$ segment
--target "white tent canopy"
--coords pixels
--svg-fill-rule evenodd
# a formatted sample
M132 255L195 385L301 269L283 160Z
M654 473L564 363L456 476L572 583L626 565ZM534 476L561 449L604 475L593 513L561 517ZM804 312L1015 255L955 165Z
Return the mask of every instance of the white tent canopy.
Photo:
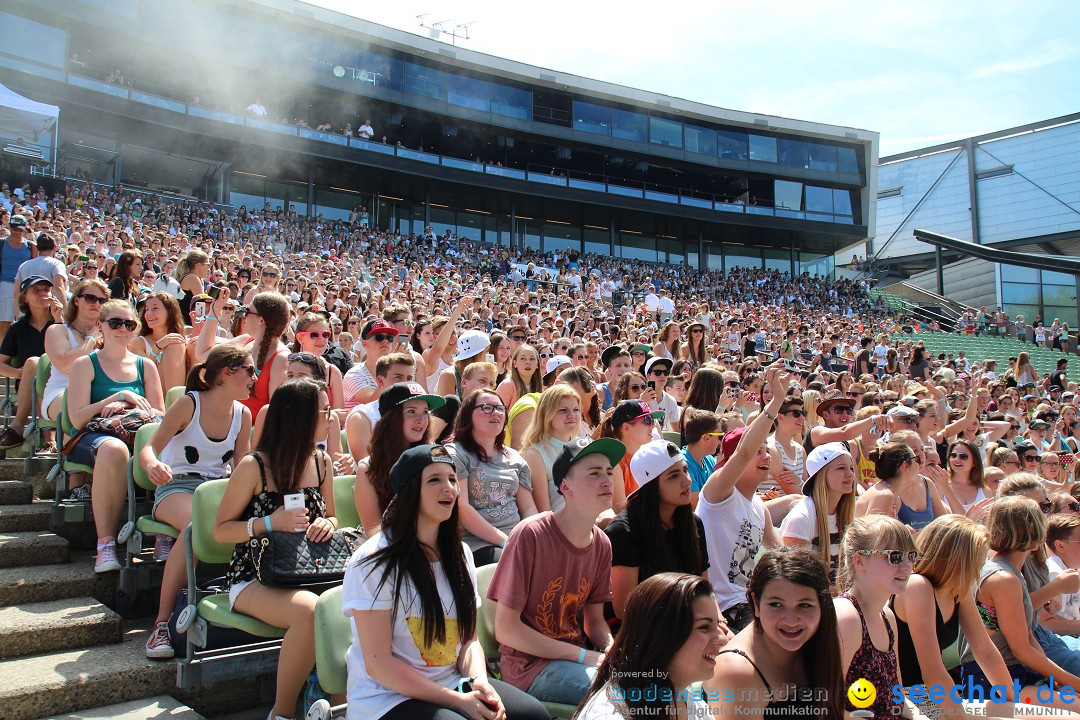
M60 111L59 107L38 102L22 96L0 84L0 134L15 138L23 138L29 142L40 143L44 135L55 129Z

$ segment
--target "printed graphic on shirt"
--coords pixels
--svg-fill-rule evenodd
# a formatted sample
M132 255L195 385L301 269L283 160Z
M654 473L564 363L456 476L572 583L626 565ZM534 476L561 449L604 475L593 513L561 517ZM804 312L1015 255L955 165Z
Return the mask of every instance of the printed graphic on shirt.
M487 474L481 464L470 473L469 484L470 497L475 505L485 506L485 512L488 522L494 524L513 515L517 510L516 503L509 502L516 490L517 484L513 482L505 482L497 480L487 480Z
M733 549L728 575L729 582L735 585L746 587L749 582L749 577L753 569L757 550L761 543L763 536L763 531L753 526L748 520L744 519L740 525Z
M457 651L460 639L457 618L444 618L446 638L442 643L436 642L430 646L424 645L425 626L423 617L406 617L406 622L413 640L422 658L428 667L453 665L457 659Z
M590 583L586 577L581 578L575 592L563 592L564 577L560 576L550 581L536 608L536 621L539 629L547 636L560 640L576 640L581 635L578 625L578 615L585 605L589 595Z

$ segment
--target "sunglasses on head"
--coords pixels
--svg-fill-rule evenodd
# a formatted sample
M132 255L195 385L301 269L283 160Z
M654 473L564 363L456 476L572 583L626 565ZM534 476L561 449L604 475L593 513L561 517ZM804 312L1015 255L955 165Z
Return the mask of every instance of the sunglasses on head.
M109 328L113 330L117 330L123 327L130 331L135 331L138 326L137 322L133 320L120 318L110 318L105 322Z
M316 355L304 352L291 353L287 358L288 363L289 362L317 363L319 359Z
M309 337L313 339L318 339L320 338L329 339L332 337L332 333L329 331L323 331L319 332L305 332Z
M905 560L914 566L918 561L919 557L917 551L910 551L906 552L898 550L858 550L857 554L866 556L875 555L881 555L886 557L892 566L901 566Z

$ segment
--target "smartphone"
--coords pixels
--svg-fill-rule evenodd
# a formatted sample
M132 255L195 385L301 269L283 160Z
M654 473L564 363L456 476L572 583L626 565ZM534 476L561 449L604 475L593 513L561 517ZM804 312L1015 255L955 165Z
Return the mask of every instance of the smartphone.
M647 381L647 387L652 390L655 391L655 381Z
M1075 454L1069 453L1064 454L1060 455L1060 459L1063 465L1071 465L1075 464L1076 459Z
M216 285L210 285L207 290L207 295L212 298L215 299L219 298L222 288Z
M195 316L197 319L201 319L205 317L206 313L206 302L200 302L195 305L194 310Z
M89 256L85 255L81 255L79 256L78 256L77 260L84 263L89 261Z
M793 372L797 370L797 367L794 362L789 360L784 360L784 366L786 370Z
M289 510L305 509L305 499L303 493L292 493L284 496L284 507Z

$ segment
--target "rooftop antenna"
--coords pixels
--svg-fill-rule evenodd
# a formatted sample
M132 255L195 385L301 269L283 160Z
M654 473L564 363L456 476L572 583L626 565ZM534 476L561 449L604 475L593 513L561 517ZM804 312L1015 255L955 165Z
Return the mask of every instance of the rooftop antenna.
M454 23L451 19L429 22L424 19L431 13L424 13L417 16L421 26L428 30L429 37L435 40L442 40L442 35L450 36L452 45L456 47L457 39L470 40L470 27L479 21L472 21L464 23Z

